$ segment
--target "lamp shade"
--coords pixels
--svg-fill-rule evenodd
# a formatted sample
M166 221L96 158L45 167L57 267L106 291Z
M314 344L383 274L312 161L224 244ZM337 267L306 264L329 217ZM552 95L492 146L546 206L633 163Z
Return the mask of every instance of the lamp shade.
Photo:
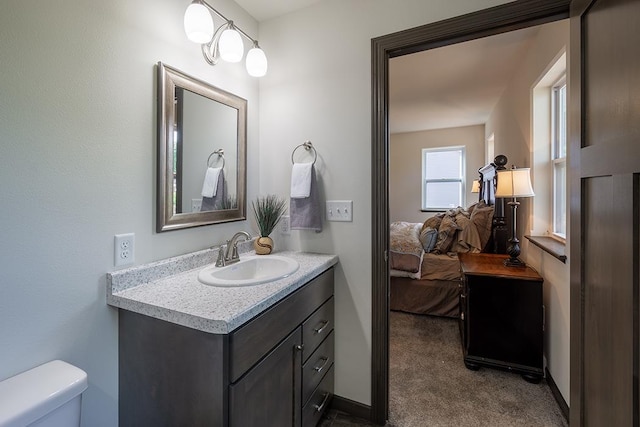
M530 168L512 168L514 169L502 170L497 171L497 187L495 197L502 198L525 197L531 197L535 195L532 188L530 177Z
M244 54L244 46L240 34L231 26L223 31L218 42L218 46L221 58L226 61L234 63L241 61Z
M479 193L480 191L480 184L479 180L474 180L472 184L471 194L472 193Z
M266 75L268 65L266 56L263 51L263 50L256 46L249 50L247 54L246 61L246 67L248 74L254 77L261 77Z
M184 26L187 37L193 42L201 44L207 43L213 38L214 28L213 20L209 11L202 3L194 2L190 4L185 12L184 19Z

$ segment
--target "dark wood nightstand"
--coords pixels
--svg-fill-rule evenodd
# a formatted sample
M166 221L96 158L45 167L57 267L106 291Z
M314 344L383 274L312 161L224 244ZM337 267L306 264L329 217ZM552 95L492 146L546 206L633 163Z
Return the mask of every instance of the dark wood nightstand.
M506 267L503 262L507 255L458 253L463 278L460 299L460 327L465 367L475 370L483 366L509 370L520 373L528 382L539 382L543 375L543 280L536 271L529 267Z

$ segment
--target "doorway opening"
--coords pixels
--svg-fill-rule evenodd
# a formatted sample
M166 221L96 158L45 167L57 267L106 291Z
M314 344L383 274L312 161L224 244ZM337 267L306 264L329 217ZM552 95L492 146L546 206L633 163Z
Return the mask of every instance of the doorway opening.
M569 0L543 2L532 0L525 0L511 3L409 30L377 38L372 41L372 238L372 362L371 420L379 424L384 424L389 414L389 275L387 262L389 246L389 133L389 60L392 58L489 36L567 18L569 14Z

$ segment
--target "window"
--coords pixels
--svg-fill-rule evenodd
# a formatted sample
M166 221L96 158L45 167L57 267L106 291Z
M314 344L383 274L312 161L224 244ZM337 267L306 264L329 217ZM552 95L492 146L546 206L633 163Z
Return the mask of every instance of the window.
M422 188L422 210L445 210L464 205L464 183L465 167L464 163L465 155L464 147L457 146L453 147L426 149L422 149L422 175L423 179Z
M552 132L551 155L553 179L553 212L552 216L553 234L564 239L566 236L566 203L567 199L566 184L566 162L567 130L566 91L566 78L564 75L552 88Z

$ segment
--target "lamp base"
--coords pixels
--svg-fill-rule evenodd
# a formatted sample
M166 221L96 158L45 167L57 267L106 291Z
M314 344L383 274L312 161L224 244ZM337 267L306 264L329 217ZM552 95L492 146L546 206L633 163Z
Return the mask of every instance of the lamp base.
M508 267L519 267L523 268L526 267L526 263L525 263L518 258L517 257L513 258L511 257L504 260L504 265Z

